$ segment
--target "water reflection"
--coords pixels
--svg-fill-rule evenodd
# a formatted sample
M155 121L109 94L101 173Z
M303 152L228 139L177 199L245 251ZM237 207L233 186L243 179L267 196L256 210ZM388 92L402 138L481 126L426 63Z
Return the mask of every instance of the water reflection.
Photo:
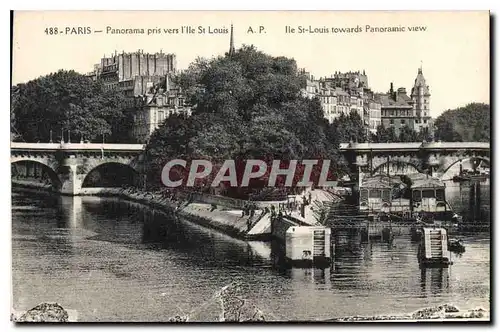
M334 264L324 269L287 268L282 263L284 255L283 246L277 242L241 241L184 220L176 219L170 214L138 204L111 199L87 197L64 197L28 194L14 194L12 214L14 308L26 309L47 300L61 303L77 310L82 320L155 320L177 314L180 307L188 311L197 307L223 286L236 281L242 283L244 295L263 310L285 319L321 319L354 314L367 315L414 311L433 303L453 303L460 307L488 306L489 282L489 239L475 235L463 237L468 250L460 257L454 257L453 276L444 277L451 271L430 269L424 272L419 269L416 253L419 245L411 242L408 237L395 237L391 243L371 240L363 243L356 234L338 233Z
M464 182L456 183L452 181L446 181L446 197L453 210L457 211L461 215L462 215L467 223L476 223L490 224L490 209L491 203L490 198L491 192L490 182L489 179L485 182L476 183Z
M421 295L424 297L429 297L436 294L440 294L449 289L449 268L422 268L421 271L420 279Z
M299 280L306 283L310 283L322 285L331 284L331 268L289 268L284 275L290 279Z

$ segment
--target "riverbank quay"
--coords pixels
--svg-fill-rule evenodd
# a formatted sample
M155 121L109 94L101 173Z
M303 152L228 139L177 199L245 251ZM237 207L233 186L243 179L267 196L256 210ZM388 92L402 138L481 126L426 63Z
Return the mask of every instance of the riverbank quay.
M83 188L80 196L116 197L140 203L163 211L167 213L172 213L177 217L184 218L190 221L222 232L233 237L245 240L271 240L271 209L277 211L281 209L285 211L291 200L298 200L307 196L314 204L321 201L335 199L340 202L339 198L319 189L307 191L301 195L291 196L285 201L248 201L221 196L191 192L180 192L175 196L161 192L147 192L132 187L128 188ZM33 180L24 180L12 179L12 187L30 188L45 191L51 191L51 185ZM305 213L302 217L299 211L291 210L287 212L305 224L312 225L317 225L317 221L312 209L313 204L309 204L305 209ZM254 207L250 212L247 207L250 204Z

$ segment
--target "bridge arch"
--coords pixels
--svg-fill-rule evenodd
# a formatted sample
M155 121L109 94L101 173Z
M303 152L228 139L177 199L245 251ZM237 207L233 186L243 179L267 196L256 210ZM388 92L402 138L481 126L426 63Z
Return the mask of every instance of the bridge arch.
M117 161L109 161L98 164L85 173L82 183L82 188L95 187L112 187L135 186L140 185L140 174L135 168L128 164Z
M449 164L444 166L443 169L442 173L443 175L446 174L449 169L458 163L462 161L474 160L478 160L485 161L491 168L491 164L490 158L481 156L469 156L467 157L462 157L455 160Z
M12 158L11 161L11 175L13 179L20 179L30 177L29 172L33 171L33 178L36 178L42 182L45 180L50 181L52 187L56 190L60 190L62 187L62 182L59 177L57 173L51 165L42 159L39 160L31 158ZM40 168L40 173L36 175L37 171L37 167L33 165L38 165Z

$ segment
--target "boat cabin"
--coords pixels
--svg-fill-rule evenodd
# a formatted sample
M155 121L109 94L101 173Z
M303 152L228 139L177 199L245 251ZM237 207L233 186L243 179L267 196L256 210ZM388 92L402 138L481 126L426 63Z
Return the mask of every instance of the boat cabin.
M430 177L417 180L415 180L411 187L411 191L413 204L413 212L440 212L450 210L445 198L445 184L441 180Z
M389 213L395 196L399 194L404 185L398 177L380 176L380 175L365 179L360 186L360 191L359 208L360 212L376 212L374 213L382 212ZM409 204L407 201L407 205L409 208Z
M371 214L385 213L401 215L410 218L416 215L424 215L426 220L436 221L443 220L451 220L453 213L451 208L447 202L445 196L445 184L441 180L421 174L416 174L409 177L412 184L410 189L399 177L380 176L381 175L365 179L360 187L359 211Z

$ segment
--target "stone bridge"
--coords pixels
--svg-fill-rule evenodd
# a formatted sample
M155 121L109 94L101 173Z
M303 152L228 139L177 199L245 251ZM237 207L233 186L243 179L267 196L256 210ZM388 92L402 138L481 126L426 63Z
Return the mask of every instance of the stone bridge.
M82 190L82 185L90 172L98 167L109 164L125 165L142 178L145 173L143 167L143 153L145 146L141 144L106 144L84 143L13 143L11 145L11 164L28 161L40 164L50 178L54 188L63 194L74 195L80 194ZM411 171L425 173L440 177L453 165L463 160L482 160L490 165L490 144L479 142L440 142L418 143L342 143L340 148L350 166L352 174L358 175L358 180L362 179L364 175L388 171L388 167L392 167L392 173L405 174Z
M359 174L360 180L364 174L374 174L382 172L389 172L393 174L406 174L410 172L426 173L436 177L442 177L452 166L461 161L470 160L481 160L490 166L490 144L482 142L418 142L414 143L355 143L341 144L340 148L346 159L350 167L353 174Z
M69 195L78 195L82 189L82 184L91 171L101 166L112 164L124 165L130 168L134 172L140 175L144 173L142 167L144 145L140 144L105 144L83 143L23 143L11 142L11 164L28 161L36 163L42 166L43 171L49 176L54 188L61 193ZM28 167L25 171L29 171Z

